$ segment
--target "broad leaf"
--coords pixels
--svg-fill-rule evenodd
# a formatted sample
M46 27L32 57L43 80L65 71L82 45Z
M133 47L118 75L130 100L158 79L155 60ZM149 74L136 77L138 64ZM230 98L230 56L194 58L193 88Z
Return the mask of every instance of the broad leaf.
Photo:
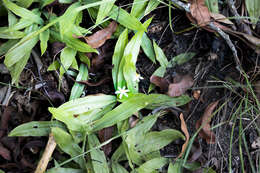
M51 130L51 127L56 127L65 128L63 124L57 121L31 121L33 122L26 123L19 126L14 129L10 132L8 136L48 136Z
M158 157L160 158L155 158L146 162L140 166L137 170L138 173L152 173L154 170L159 169L164 166L164 165L168 163L168 159L163 157Z
M99 149L95 149L90 152L93 168L95 172L100 173L109 173L108 162L107 164L106 157L103 151ZM89 148L91 149L96 147L100 145L100 143L98 139L95 134L92 134L88 135L88 140Z
M62 51L60 56L61 62L60 72L60 76L64 76L63 75L68 69L72 64L72 63L75 58L77 52L75 52L77 51L73 49L68 47L65 47Z
M51 132L52 132L56 142L61 149L63 151L68 154L72 157L78 156L82 151L80 147L75 143L71 135L62 129L57 127L53 127L52 129L51 127ZM84 157L79 157L74 159L74 161L78 163L81 167L81 168L85 168L85 161Z
M49 29L45 30L44 32L40 33L39 37L40 39L40 43L41 55L43 55L47 48L47 43L49 39L49 35L50 35Z

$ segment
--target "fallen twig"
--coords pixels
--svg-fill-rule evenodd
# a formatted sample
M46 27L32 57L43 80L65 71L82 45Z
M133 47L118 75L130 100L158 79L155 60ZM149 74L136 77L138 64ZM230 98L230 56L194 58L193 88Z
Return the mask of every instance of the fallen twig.
M34 173L44 173L47 167L49 161L56 146L56 141L55 143L54 137L52 133L50 133L47 145L46 146L43 154L41 160L40 160Z

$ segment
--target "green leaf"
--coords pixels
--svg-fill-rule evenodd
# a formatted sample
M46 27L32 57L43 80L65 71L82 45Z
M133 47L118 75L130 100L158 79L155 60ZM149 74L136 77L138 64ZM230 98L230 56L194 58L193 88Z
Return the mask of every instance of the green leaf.
M108 173L110 172L108 166L108 164L106 160L106 157L103 151L99 149L95 149L95 150L90 151L91 158L94 171L94 172L99 173ZM88 140L89 148L91 149L96 147L100 145L100 143L98 139L95 134L92 134L88 135Z
M102 108L108 105L116 102L116 97L111 95L108 95L101 94L97 95L91 95L81 98L75 99L65 103L58 108L60 110L68 112L70 114L79 114L87 112L95 109Z
M134 0L131 10L131 13L130 14L135 17L139 19L143 16L143 14L148 2L148 0Z
M146 30L145 28L140 21L136 18L132 16L126 11L121 8L118 7L114 5L112 9L109 14L109 18L110 17L118 22L122 25L130 29L139 31L144 30L144 31Z
M168 173L176 173L174 172L178 173L176 172L181 173L183 172L182 169L182 164L179 162L175 162L174 164L170 163L168 169Z
M89 96L72 100L62 105L58 108L49 108L49 110L53 115L54 118L59 120L63 122L67 125L70 130L77 131L84 131L86 128L90 128L89 123L99 118L104 114L111 110L114 107L116 100L115 96L101 95L97 96Z
M36 15L32 12L28 10L25 8L19 6L9 0L3 0L5 6L15 14L18 16L19 16L26 19L34 22L38 24L43 24L43 21L40 16Z
M157 7L160 3L160 1L156 0L150 0L148 4L146 9L145 10L144 16L145 16L157 8Z
M17 62L13 66L8 68L10 72L12 79L12 84L14 84L15 83L18 87L18 84L21 72L22 72L30 57L30 52L27 53Z
M112 161L112 163L121 162L119 161L127 160L125 153L123 144L121 142L121 144L113 154L111 159Z
M75 38L71 35L63 35L63 39L61 38L59 33L56 32L51 30L51 32L50 33L53 38L59 41L66 43L67 46L81 52L93 52L98 53L98 51L87 44L83 42L78 39Z
M5 39L17 39L21 38L25 36L25 33L20 31L14 31L16 30L12 31L10 31L6 28L8 27L1 27L0 30L0 38Z
M11 131L8 136L48 136L51 130L51 127L56 127L65 128L63 124L57 121L33 121L20 125Z
M187 52L189 53L183 53L176 56L171 59L167 66L168 68L172 68L176 66L177 65L181 65L187 62L193 58L196 54L192 52Z
M60 67L60 62L59 64L58 60L56 60L51 64L50 64L47 70L47 71L51 71L58 70Z
M55 140L58 145L61 149L63 151L71 156L72 158L81 154L82 151L80 147L74 141L71 135L62 129L57 127L53 127L52 129L51 127L51 133L52 131ZM78 157L73 160L81 166L81 168L85 168L85 164L86 164L84 157Z
M259 19L260 15L260 1L258 0L245 0L247 10L249 14L251 22L254 24L256 24Z
M4 54L12 47L16 44L18 40L8 40L8 41L0 45L0 56Z
M71 94L69 100L75 99L80 97L83 91L85 86L82 84L78 84L80 83L75 82L75 83L72 88L71 90ZM76 80L77 81L87 80L88 78L88 69L86 65L82 63L80 66L79 72L76 78Z
M160 158L155 158L146 162L143 164L137 169L138 173L152 173L154 170L159 169L164 166L164 165L168 163L168 159L163 157L158 157Z
M8 9L8 26L10 27L16 24L17 23L17 19L15 15L10 11Z
M49 29L46 30L41 33L40 33L39 37L40 39L40 43L41 55L43 55L47 48L47 43L49 39L49 35L50 35Z
M41 1L41 6L40 4L41 8L42 8L50 4L56 0L43 0L45 1Z
M128 30L126 29L121 33L118 39L115 47L114 52L112 59L113 68L112 71L112 76L115 89L117 89L119 85L122 89L123 86L122 86L117 83L123 83L121 82L123 79L123 65L120 70L120 67L119 69L121 61L123 57L123 55L126 45L128 41Z
M61 20L59 21L59 25L61 38L63 38L63 34L64 35L67 33L71 34L71 32L73 29L74 28L77 16L79 13L80 12L76 11L77 7L81 6L80 5L79 1L78 3L74 3L71 5L69 7L61 17Z
M141 30L137 32L127 45L124 52L123 58L125 59L125 63L123 68L123 72L125 80L126 80L127 86L131 93L137 93L138 91L138 79L136 79L137 75L136 70L136 63L139 52L142 39L144 32L144 30ZM150 19L145 22L144 25L145 29L149 25L152 19L151 17Z
M73 2L73 0L59 0L59 4L60 3L68 4Z
M86 64L88 68L90 68L90 64L91 64L90 60L86 55L85 53L79 52L78 53L78 57L80 60L82 62Z
M167 67L168 63L169 63L162 49L158 46L154 40L153 41L154 49L157 61L159 61L160 65L164 67Z
M113 173L128 173L128 171L122 166L118 163L116 163L112 162L112 169Z
M30 52L31 52L31 49L35 46L38 41L38 37L35 37L24 42L23 41L31 34L29 34L22 39L7 52L5 56L5 60L4 62L7 67L11 67L12 66L16 63L22 58ZM39 28L34 25L29 28L31 28L31 32L36 30L37 29ZM23 42L21 45L20 42Z
M185 140L185 138L182 133L177 130L171 129L167 129L159 132L150 132L145 135L144 140L135 148L140 151L141 151L142 154L147 154L151 152L156 151L164 147L169 144L173 141L180 138L184 140Z
M219 13L218 4L218 0L205 0L205 4L208 8L210 12L215 13Z
M19 5L25 8L27 8L36 0L17 0L18 5Z
M62 51L60 56L61 62L60 72L60 76L64 76L63 75L68 69L71 65L72 63L75 58L77 52L75 52L77 51L73 49L68 47L65 47Z
M101 129L107 127L111 126L121 121L126 119L135 113L144 108L150 108L155 109L153 108L169 105L173 106L177 106L182 105L187 103L187 100L190 101L190 98L185 100L184 97L174 98L172 98L168 96L160 94L155 94L147 95L139 93L140 94L135 94L117 107L103 116L102 118L98 120L93 123L93 130L96 131Z
M105 2L101 4L99 8L97 16L96 23L97 24L101 23L104 18L108 15L112 8L115 2L115 0L111 1L112 0L102 0L102 2Z
M63 168L59 167L60 168L52 168L48 170L47 169L47 173L84 173L84 171L80 169L67 168Z
M141 46L144 52L149 59L154 63L156 63L154 50L153 47L151 40L149 38L146 33L144 33L142 39Z

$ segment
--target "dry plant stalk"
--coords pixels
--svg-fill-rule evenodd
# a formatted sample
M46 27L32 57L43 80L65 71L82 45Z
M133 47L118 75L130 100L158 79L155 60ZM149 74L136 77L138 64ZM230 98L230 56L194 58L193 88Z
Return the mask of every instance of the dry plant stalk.
M49 136L48 142L46 146L43 154L41 160L40 160L34 173L44 173L47 167L49 161L52 155L52 154L55 149L57 144L56 143L54 137L52 133L50 133Z

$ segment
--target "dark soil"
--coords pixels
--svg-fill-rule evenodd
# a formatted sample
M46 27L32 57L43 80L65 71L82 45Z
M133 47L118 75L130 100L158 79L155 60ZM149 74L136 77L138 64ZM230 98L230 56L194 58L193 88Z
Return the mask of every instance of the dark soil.
M147 17L154 16L153 22L148 29L148 36L156 41L159 46L164 50L168 60L181 53L190 52L195 52L196 56L188 62L179 66L167 70L166 77L174 78L177 75L189 74L194 77L195 82L193 86L188 92L191 97L194 90L200 90L201 94L200 99L193 99L189 104L177 109L174 108L166 115L160 118L152 129L157 130L161 130L169 128L180 130L180 124L179 115L182 111L191 137L196 132L195 123L203 114L206 107L214 101L220 100L219 106L225 104L221 110L215 115L210 125L212 126L224 123L213 130L216 135L216 144L207 144L205 140L198 138L194 141L194 150L201 150L201 154L197 161L201 162L203 167L211 167L218 172L228 172L228 162L230 147L230 139L232 128L231 116L234 111L240 98L228 89L223 87L223 83L217 81L216 79L223 81L229 77L239 82L244 80L235 67L236 66L231 52L224 40L214 34L200 28L195 28L189 31L177 34L176 33L192 26L183 11L177 10L171 11L175 16L172 22L174 32L169 28L168 7L162 7L154 11L151 15ZM8 107L1 106L0 153L0 168L9 173L16 172L33 172L47 141L46 137L33 138L31 137L7 137L8 133L17 126L26 122L33 121L45 121L51 119L51 115L46 108L53 106L58 106L68 100L70 94L70 90L74 82L69 76L65 76L59 93L58 88L58 75L54 72L47 72L48 67L52 61L53 57L64 45L51 44L48 49L41 59L44 66L42 70L38 73L36 62L31 58L21 76L20 88L8 85L11 80L10 74L0 71L0 90L4 90L0 94L5 93L10 90L11 94ZM158 68L159 64L154 64L141 52L137 64L138 72L145 78L140 83L140 92L147 93L150 83L150 78L153 72ZM257 54L236 38L230 37L236 44L241 62L246 72L252 71L259 63ZM111 40L108 44L110 45L110 50L102 68L96 71L91 72L90 77L93 83L100 81L105 76L111 76L111 58L115 41ZM257 131L250 123L250 121L243 121L243 128L248 127L244 132L254 164L259 158L259 151L254 150L250 146L257 137ZM232 168L233 172L241 172L240 157L238 140L239 125L235 125L232 147ZM99 93L108 94L114 94L112 80L98 86L86 86L84 93L86 95ZM180 152L183 141L176 141L161 150L162 155L168 157L173 158L177 157ZM243 152L246 173L251 173L247 154ZM53 158L62 159L62 155L56 152ZM243 93L242 88L235 88L238 93ZM255 31L259 34L260 23L258 24ZM159 87L154 91L160 93ZM39 51L39 44L35 50ZM63 13L59 9L57 13ZM192 150L191 155L196 151ZM1 58L0 63L4 63ZM259 119L255 121L259 124ZM116 140L113 145L117 145Z

